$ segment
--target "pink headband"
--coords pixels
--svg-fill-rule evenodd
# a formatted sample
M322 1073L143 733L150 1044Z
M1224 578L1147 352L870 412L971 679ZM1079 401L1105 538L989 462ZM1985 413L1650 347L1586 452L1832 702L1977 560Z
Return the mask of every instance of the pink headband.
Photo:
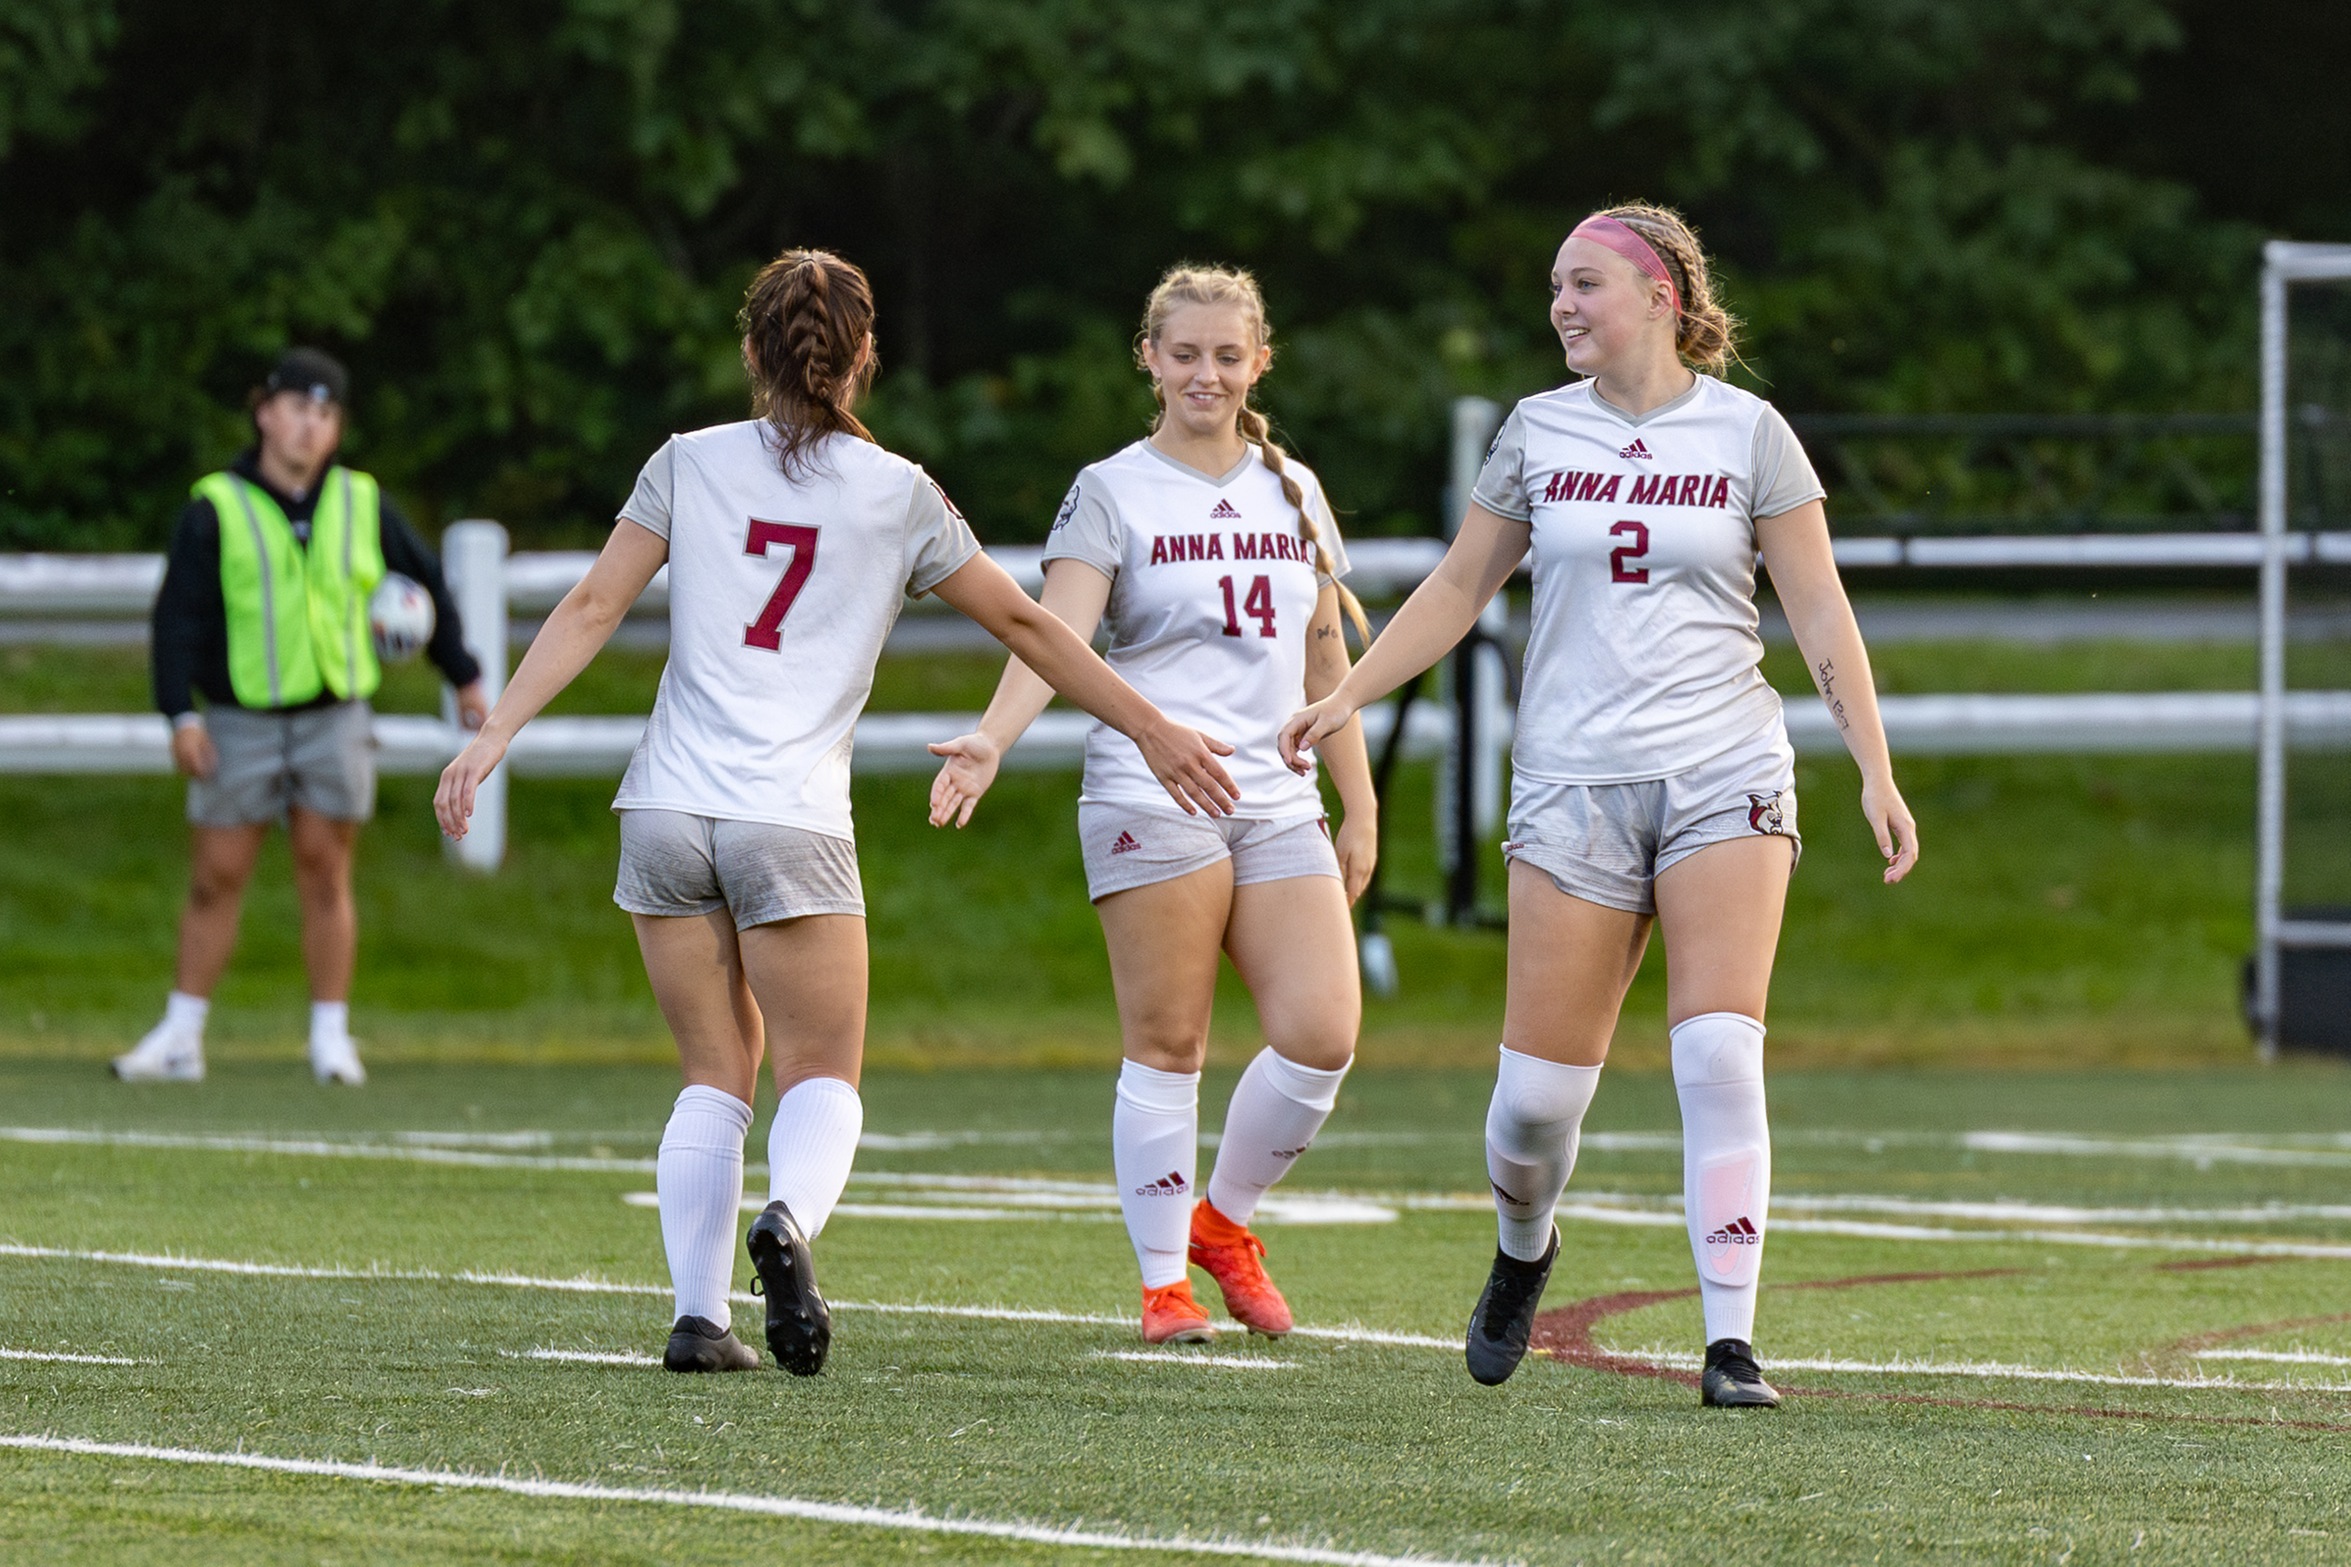
M1586 239L1612 251L1630 262L1639 270L1667 287L1669 301L1678 317L1683 310L1680 295L1668 267L1654 247L1632 227L1613 217L1595 214L1584 219L1571 233L1570 238Z

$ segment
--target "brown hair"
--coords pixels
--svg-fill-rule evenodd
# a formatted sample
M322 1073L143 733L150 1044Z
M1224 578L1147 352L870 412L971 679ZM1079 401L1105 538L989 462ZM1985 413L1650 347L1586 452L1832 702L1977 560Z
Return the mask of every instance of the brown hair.
M810 449L828 434L846 434L870 441L874 438L850 410L875 373L875 356L860 357L870 339L875 312L870 284L861 269L827 250L789 249L762 268L748 288L738 322L753 383L752 412L770 423L777 433L779 462L787 475L797 475L807 464Z
M1238 306L1249 316L1257 346L1268 346L1271 335L1261 291L1253 276L1243 269L1199 267L1181 263L1168 271L1150 294L1135 345L1137 364L1145 367L1141 351L1146 343L1156 346L1169 316L1177 307L1188 304ZM1237 421L1242 438L1257 445L1300 521L1301 535L1312 548L1319 571L1335 578L1335 562L1313 515L1305 505L1303 487L1286 469L1287 454L1273 436L1266 415L1248 404L1245 396ZM1344 585L1333 581L1341 608L1367 646L1372 638L1368 620L1357 596ZM1153 393L1158 412L1152 425L1155 431L1164 420L1167 406L1164 389L1154 380Z
M1626 224L1650 244L1671 273L1683 306L1676 332L1676 352L1687 363L1720 375L1737 356L1734 338L1740 322L1718 301L1708 261L1695 233L1686 220L1673 209L1645 203L1630 203L1606 208L1599 214Z

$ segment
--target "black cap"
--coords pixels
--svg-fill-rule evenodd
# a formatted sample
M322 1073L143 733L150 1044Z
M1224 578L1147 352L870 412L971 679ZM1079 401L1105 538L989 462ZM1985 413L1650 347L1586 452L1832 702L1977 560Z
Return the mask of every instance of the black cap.
M343 365L327 354L314 349L296 347L288 350L280 357L264 384L265 395L273 395L288 391L300 393L318 401L346 402L348 389L348 375Z

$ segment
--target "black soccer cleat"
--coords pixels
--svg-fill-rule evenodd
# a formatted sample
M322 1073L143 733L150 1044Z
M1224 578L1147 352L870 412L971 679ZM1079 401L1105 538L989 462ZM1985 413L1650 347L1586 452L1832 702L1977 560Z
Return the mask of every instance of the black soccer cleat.
M1498 1251L1486 1286L1473 1311L1466 1337L1466 1356L1469 1373L1480 1385L1497 1386L1508 1379L1528 1352L1536 1311L1560 1247L1556 1230L1542 1260L1528 1263Z
M757 1370L761 1364L755 1351L740 1341L731 1331L703 1318L690 1315L677 1318L662 1359L665 1369L679 1373L713 1373Z
M1702 1406L1777 1408L1782 1396L1764 1379L1749 1342L1727 1338L1708 1344L1701 1384Z
M829 1350L831 1329L829 1309L817 1288L809 1242L784 1203L772 1201L751 1226L746 1244L756 1273L754 1292L764 1296L766 1307L766 1339L779 1366L797 1376L814 1376L822 1370Z

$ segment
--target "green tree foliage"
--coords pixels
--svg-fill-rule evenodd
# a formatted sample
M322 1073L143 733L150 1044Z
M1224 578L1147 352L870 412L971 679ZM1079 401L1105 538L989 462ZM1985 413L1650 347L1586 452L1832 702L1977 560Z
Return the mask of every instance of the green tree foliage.
M1430 526L1448 397L1469 390L1514 397L1561 378L1542 282L1564 228L1602 200L1644 195L1688 209L1720 256L1732 306L1749 320L1748 373L1791 411L2231 407L2249 399L2252 229L2220 220L2118 135L2142 76L2182 41L2157 0L1279 0L1217 7L1158 0L415 0L397 7L343 0L13 0L0 33L0 547L156 544L189 480L242 443L244 395L277 347L305 340L344 354L356 372L352 448L428 521L497 515L528 541L591 539L663 435L741 413L733 315L749 272L784 245L833 245L875 274L885 370L870 414L888 441L931 465L991 538L1038 537L1073 469L1136 434L1149 410L1128 343L1148 284L1179 257L1250 264L1267 282L1280 351L1267 402L1362 530Z

